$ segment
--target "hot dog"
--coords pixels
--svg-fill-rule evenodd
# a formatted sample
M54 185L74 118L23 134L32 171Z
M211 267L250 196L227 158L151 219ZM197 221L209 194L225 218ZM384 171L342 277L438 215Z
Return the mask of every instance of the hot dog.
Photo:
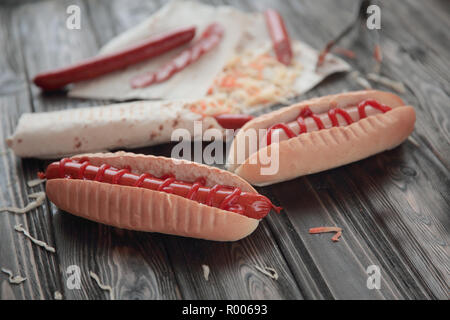
M396 94L372 90L351 92L321 97L298 103L253 119L244 125L232 143L227 163L227 168L257 186L272 184L347 164L395 147L405 140L414 128L415 112L411 106L407 106ZM260 169L269 164L260 160L268 157L279 160L278 169L274 174L262 174ZM243 141L252 129L261 130L256 151ZM272 152L277 152L278 157L272 157Z
M151 101L143 101L85 108L71 109L42 113L31 113L21 115L19 122L13 135L7 139L7 144L17 156L55 159L81 153L147 146L170 142L174 130L182 128L194 135L194 121L201 121L203 130L213 128L225 133L224 129L238 129L253 117L248 115L236 113L228 103L221 105L214 99L202 99L200 100Z
M240 239L250 234L257 226L259 221L273 209L279 212L281 208L276 207L265 197L259 194L246 182L232 173L188 161L161 157L139 155L122 152L102 154L90 154L67 158L51 163L40 177L48 179L46 189L48 198L60 208L73 214L92 220L117 227L135 230L157 232L221 241L231 241Z

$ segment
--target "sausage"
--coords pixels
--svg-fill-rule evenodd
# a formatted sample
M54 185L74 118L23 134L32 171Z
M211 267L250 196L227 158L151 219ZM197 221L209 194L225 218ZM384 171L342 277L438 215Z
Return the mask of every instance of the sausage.
M280 14L276 10L272 9L267 9L264 14L266 22L272 41L274 50L278 61L286 65L290 64L293 56L293 52L291 47L291 43L286 27L282 18Z
M112 72L157 56L164 54L164 53L189 42L194 38L196 28L193 26L180 28L163 34L153 36L143 42L121 51L88 59L70 66L39 74L34 77L33 82L44 90L55 90L60 89L68 84L90 79Z
M256 193L242 192L241 188L221 185L217 184L211 188L205 187L205 179L199 179L194 182L181 181L170 175L158 178L146 173L140 175L131 173L129 168L118 169L107 165L96 166L91 164L85 159L78 161L67 158L65 158L60 161L52 163L47 167L45 175L40 174L40 178L55 179L65 178L72 179L91 180L106 183L139 188L144 188L168 193L176 195L214 207L241 214L254 219L261 219L267 215L272 208L278 211L281 209L276 207L265 197Z
M176 73L182 70L189 65L193 63L206 53L218 45L222 38L224 31L223 27L216 23L214 23L209 25L198 40L190 47L182 52L170 62L155 71L145 73L132 78L130 82L132 88L142 88L157 83L163 82L172 77Z

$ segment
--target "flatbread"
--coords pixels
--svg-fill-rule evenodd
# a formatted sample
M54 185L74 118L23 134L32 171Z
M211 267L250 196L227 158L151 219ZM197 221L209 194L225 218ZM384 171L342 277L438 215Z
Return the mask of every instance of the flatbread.
M102 151L126 147L130 148L148 146L170 142L173 131L179 128L183 128L193 136L194 132L194 121L202 121L203 129L215 128L221 130L223 129L211 115L220 113L222 107L210 100L204 99L200 101L188 100L179 100L167 102L157 101L144 101L116 104L104 106L38 113L26 113L21 116L17 127L13 135L7 139L7 143L17 156L22 157L49 158L57 158L81 153Z

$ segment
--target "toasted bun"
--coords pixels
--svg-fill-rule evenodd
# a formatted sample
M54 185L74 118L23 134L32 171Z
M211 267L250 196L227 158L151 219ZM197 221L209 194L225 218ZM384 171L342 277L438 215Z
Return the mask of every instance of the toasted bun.
M78 216L101 223L121 228L142 231L157 232L204 239L222 241L234 241L245 237L252 233L258 225L259 221L236 213L212 207L175 195L147 189L103 183L89 180L52 179L47 181L46 189L48 198L57 206L63 210ZM234 186L241 188L245 192L257 192L248 183L234 174L212 167L184 160L175 160L170 158L132 154L123 152L112 153L79 155L73 158L86 158L94 165L108 164L118 168L130 166L133 173L142 173L147 172L159 177L172 172L179 180L193 181L200 177L204 177L208 186L219 184Z
M415 118L414 109L410 106L405 106L402 100L394 94L378 91L358 91L312 99L259 117L247 123L235 138L230 150L229 160L230 164L228 168L254 185L261 186L288 180L304 175L314 173L347 164L395 147L405 140L414 128ZM342 127L336 127L305 133L293 138L263 148L248 156L249 150L238 150L236 141L245 135L245 130L252 128L258 129L267 128L275 124L291 121L297 117L301 109L307 106L315 113L327 112L331 105L342 108L354 105L365 99L374 99L393 108L394 109L386 113L374 115ZM268 166L261 163L263 155L271 156L273 152L279 152L279 165L276 173L263 175L261 169ZM240 164L235 164L238 152L246 152L246 160Z

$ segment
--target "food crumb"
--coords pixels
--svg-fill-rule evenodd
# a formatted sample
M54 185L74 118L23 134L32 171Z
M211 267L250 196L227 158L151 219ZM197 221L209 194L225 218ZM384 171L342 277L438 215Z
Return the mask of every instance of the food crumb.
M29 232L28 231L24 229L22 224L17 224L19 225L15 225L14 228L15 230L22 233L28 238L35 244L42 247L46 250L50 252L55 253L56 251L54 247L50 246L46 243L31 236Z
M45 192L36 192L38 193L33 193L28 195L29 198L32 198L37 199L29 203L26 207L22 208L14 207L0 207L0 212L7 211L14 213L23 214L24 214L40 206L44 203L45 197L46 197Z

